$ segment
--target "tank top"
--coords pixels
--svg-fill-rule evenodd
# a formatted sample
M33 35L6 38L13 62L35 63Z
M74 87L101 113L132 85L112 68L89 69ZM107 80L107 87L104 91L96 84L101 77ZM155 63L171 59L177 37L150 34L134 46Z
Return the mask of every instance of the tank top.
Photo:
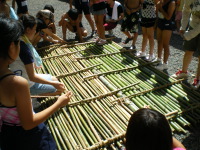
M141 10L142 14L142 17L145 18L156 18L156 7L154 3L154 0L144 0L143 7Z
M166 13L168 11L169 5L171 2L176 1L174 0L169 0L166 4L162 6L163 9ZM165 19L161 12L159 10L158 12L158 18L163 19ZM173 20L171 21L175 20L175 11L174 11L172 16L170 20Z
M5 106L1 104L0 105L0 130L1 132L1 128L2 124L5 124L13 126L20 126L20 122L16 106L10 107ZM9 73L11 74L7 74L3 76L0 78L0 82L5 78L9 76L14 75L13 73Z

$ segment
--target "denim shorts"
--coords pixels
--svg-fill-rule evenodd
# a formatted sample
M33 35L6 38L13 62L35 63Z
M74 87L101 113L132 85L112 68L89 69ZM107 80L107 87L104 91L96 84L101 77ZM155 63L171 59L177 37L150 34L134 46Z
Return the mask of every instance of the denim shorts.
M48 84L35 83L30 89L31 96L32 95L38 95L48 93L52 93L56 92L57 89L53 86ZM48 80L48 81L52 81L52 76L49 74L36 74L38 75L42 78Z

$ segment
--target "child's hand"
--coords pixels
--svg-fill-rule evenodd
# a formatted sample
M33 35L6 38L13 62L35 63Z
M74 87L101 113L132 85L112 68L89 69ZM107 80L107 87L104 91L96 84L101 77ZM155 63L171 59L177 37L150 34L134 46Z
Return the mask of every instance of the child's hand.
M67 91L66 94L61 95L56 102L57 103L58 103L60 107L64 107L65 106L69 103L70 99L72 96L73 95L71 91Z
M53 81L53 84L52 84L56 89L61 90L65 90L65 88L64 84L58 81Z

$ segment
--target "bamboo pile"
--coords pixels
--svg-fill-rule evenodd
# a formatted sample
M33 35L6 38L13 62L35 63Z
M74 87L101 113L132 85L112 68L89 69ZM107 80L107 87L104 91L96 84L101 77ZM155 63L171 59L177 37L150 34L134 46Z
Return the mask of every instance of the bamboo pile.
M58 45L39 50L39 52L43 59L44 65L43 69L37 71L40 73L49 73L58 77L60 81L64 83L67 89L73 92L74 95L66 108L62 108L48 119L48 125L55 139L59 149L73 150L88 149L86 150L99 149L124 149L123 143L128 121L132 113L138 109L148 105L153 109L157 110L166 115L173 132L186 132L184 128L199 122L200 116L200 101L200 94L188 88L181 84L181 80L176 80L166 75L152 67L151 64L135 57L131 53L131 51L125 49L113 42L107 44L101 47L97 46L92 41L87 43L70 45L66 46L64 45L60 46ZM44 109L56 101L56 97L48 97L40 99Z

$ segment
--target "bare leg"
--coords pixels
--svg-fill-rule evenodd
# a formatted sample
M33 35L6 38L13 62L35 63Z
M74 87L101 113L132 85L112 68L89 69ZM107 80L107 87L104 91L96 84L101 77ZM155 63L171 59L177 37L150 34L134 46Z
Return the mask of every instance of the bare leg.
M164 30L162 33L162 39L163 43L162 41L164 50L164 55L163 62L166 64L168 60L170 54L169 45L170 40L172 32L173 31L168 30Z
M62 31L64 41L66 38L66 33L67 29L71 31L72 32L74 32L73 29L72 25L67 22L68 21L63 21L62 26Z
M149 54L152 55L153 55L154 51L154 27L150 27L152 28L147 28L147 33L149 41L149 45L150 49Z
M148 37L147 32L147 28L142 27L142 32L143 36L142 43L142 47L141 51L144 52L145 52L145 51L147 44Z
M137 40L138 34L137 32L133 34L133 38L132 45L134 45L134 47Z
M159 59L163 58L162 57L163 44L162 39L162 29L161 31L158 27L157 29L157 44L158 46L157 51L158 55L157 53Z
M105 29L103 25L103 21L104 15L103 14L101 15L94 15L96 25L99 37L99 38L104 39L105 39Z
M132 38L131 34L127 31L126 32L122 32L129 38Z
M96 30L94 22L92 19L91 15L90 14L86 14L88 15L85 15L85 17L88 21L90 25L92 30Z
M191 64L192 57L194 52L192 51L186 51L183 58L183 63L182 70L183 72L187 72L190 62Z

